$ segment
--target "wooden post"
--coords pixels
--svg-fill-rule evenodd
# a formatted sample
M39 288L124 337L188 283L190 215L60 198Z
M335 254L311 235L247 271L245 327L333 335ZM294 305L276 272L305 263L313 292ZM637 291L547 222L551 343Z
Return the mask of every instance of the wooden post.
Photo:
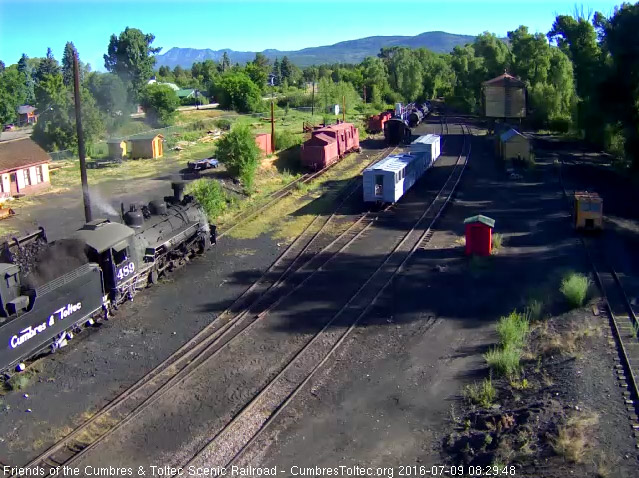
M272 152L275 152L275 141L274 110L274 103L272 100L271 105L271 146Z
M314 114L314 106L315 88L315 83L313 80L312 85L312 117Z
M86 153L81 118L81 103L80 90L79 71L77 50L75 51L73 59L74 77L74 93L75 105L76 127L78 143L78 148L80 164L80 169L83 198L85 215L85 219L87 223L92 220L92 216L86 167Z
M363 89L363 101L365 105L366 103L366 87L364 84Z

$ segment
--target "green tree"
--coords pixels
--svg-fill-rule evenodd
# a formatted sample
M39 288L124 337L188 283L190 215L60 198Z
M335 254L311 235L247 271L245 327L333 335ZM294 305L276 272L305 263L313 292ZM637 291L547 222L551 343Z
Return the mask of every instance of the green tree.
M364 83L367 89L367 97L371 99L372 102L377 103L382 100L382 95L388 84L388 75L385 63L380 58L372 57L366 57L362 63L362 72L364 80Z
M251 191L253 187L255 177L260 161L261 152L256 143L255 138L248 126L242 125L237 125L227 134L220 139L217 144L216 156L227 168L230 173L241 180L246 190Z
M229 56L228 56L227 52L224 52L222 58L220 65L220 72L224 73L225 72L230 69L231 65Z
M0 72L0 124L8 123L17 121L17 108L26 102L27 95L27 91L24 78L24 74L19 71L17 65L12 65Z
M639 169L639 74L639 56L637 48L637 33L639 29L639 3L633 5L625 3L617 9L611 18L604 22L600 14L597 19L604 32L604 47L610 56L610 65L600 89L600 103L603 111L610 121L620 122L625 139L624 146L626 155L635 170Z
M153 68L156 60L153 55L162 49L150 46L155 38L153 34L145 34L138 29L126 27L119 37L111 34L107 52L104 56L106 70L115 73L124 81L132 87L132 97L136 97L153 73Z
M476 37L473 46L475 55L483 59L482 65L484 70L484 75L486 79L492 78L502 74L509 68L511 55L507 45L495 35L491 33L485 32Z
M41 81L44 76L49 75L57 75L60 71L60 67L59 63L55 59L52 53L51 48L47 48L46 56L39 64L35 72L35 76L37 81Z
M401 94L406 101L414 101L423 94L423 70L421 65L415 54L409 48L400 48L392 54L388 61L388 67L390 83L391 87L397 92Z
M109 126L113 126L124 122L127 118L127 114L133 110L128 101L128 94L126 86L122 80L116 75L111 73L100 73L92 72L87 77L86 86L94 97L97 105L105 114L109 119Z
M551 53L549 44L545 36L542 33L530 34L526 26L520 26L517 30L508 32L508 37L511 44L513 59L512 65L514 73L532 85L546 82L549 74Z
M18 73L19 71L23 76L23 83L26 89L26 94L24 98L25 103L32 104L35 102L35 83L33 78L33 74L34 70L30 63L29 59L27 55L23 53L20 59L17 64Z
M268 73L264 69L253 63L248 63L245 68L245 72L254 84L259 87L262 92L265 91L268 78Z
M164 80L171 81L173 80L173 75L170 68L167 66L160 66L158 70L158 76L160 77Z
M33 139L47 150L77 149L77 138L75 122L75 113L72 89L64 86L62 73L53 75L45 75L36 87L36 106L40 113L38 121L34 128ZM83 131L88 151L91 145L105 134L104 120L93 98L88 89L81 87L81 107Z
M172 123L176 115L177 109L180 105L179 99L175 91L170 86L154 83L143 87L140 96L140 103L144 109L147 120L152 126L165 126Z
M4 72L5 68L5 64L1 59L0 61L0 73Z
M74 73L73 71L74 55L77 54L74 44L71 42L67 42L65 45L62 61L62 71L64 84L68 86L73 84Z
M213 90L214 95L219 103L221 108L226 109L233 109L239 112L251 112L258 111L262 108L261 91L245 73L237 72L231 72L223 75L218 79L214 85Z
M262 69L268 74L270 67L270 62L266 56L262 53L257 52L259 53L256 53L255 57L252 63L258 67Z
M282 81L286 80L286 81L290 82L292 74L292 64L286 55L282 59L280 66L281 76Z

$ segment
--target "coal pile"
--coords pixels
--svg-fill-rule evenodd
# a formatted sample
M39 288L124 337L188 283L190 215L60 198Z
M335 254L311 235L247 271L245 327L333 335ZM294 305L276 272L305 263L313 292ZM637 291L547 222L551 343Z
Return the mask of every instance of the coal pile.
M36 257L34 266L27 272L22 273L25 285L32 287L38 287L76 269L81 266L89 262L85 251L85 247L82 241L75 239L62 239L51 244L38 252Z
M0 260L7 263L11 263L19 266L22 273L23 277L29 274L35 269L38 258L49 246L45 239L39 238L38 239L20 245L19 247L12 243L4 243L2 247Z

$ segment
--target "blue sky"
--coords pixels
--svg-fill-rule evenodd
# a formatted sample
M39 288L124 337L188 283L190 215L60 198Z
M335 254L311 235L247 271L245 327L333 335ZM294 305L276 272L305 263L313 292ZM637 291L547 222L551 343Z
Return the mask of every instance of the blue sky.
M472 35L487 31L502 35L524 23L532 30L546 33L550 28L556 14L571 14L576 5L583 5L585 11L600 11L608 15L619 2L601 1L582 2L554 0L465 0L413 1L391 0L384 2L377 0L267 1L119 0L108 1L84 0L0 0L0 58L8 65L17 61L23 52L30 57L43 56L49 46L59 61L66 41L73 41L83 61L88 61L94 70L104 70L102 56L106 51L110 35L120 33L127 25L155 35L154 46L161 46L164 52L174 46L182 47L260 51L267 48L293 50L375 35L411 35L435 30Z

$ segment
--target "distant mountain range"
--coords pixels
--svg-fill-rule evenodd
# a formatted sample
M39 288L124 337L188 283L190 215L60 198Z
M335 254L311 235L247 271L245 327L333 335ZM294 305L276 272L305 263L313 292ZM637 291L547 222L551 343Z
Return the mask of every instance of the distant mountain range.
M294 51L282 51L274 49L268 49L261 52L271 60L285 56L299 67L331 63L360 63L365 57L377 55L382 47L403 46L414 48L423 47L438 53L449 53L455 46L473 42L474 36L452 34L439 31L427 32L414 36L376 36L341 42L331 45L307 48ZM173 47L164 53L156 56L156 69L161 66L190 68L194 62L201 62L209 58L219 63L225 51L233 63L243 64L253 60L256 52L250 52L236 51L229 49L216 50Z

